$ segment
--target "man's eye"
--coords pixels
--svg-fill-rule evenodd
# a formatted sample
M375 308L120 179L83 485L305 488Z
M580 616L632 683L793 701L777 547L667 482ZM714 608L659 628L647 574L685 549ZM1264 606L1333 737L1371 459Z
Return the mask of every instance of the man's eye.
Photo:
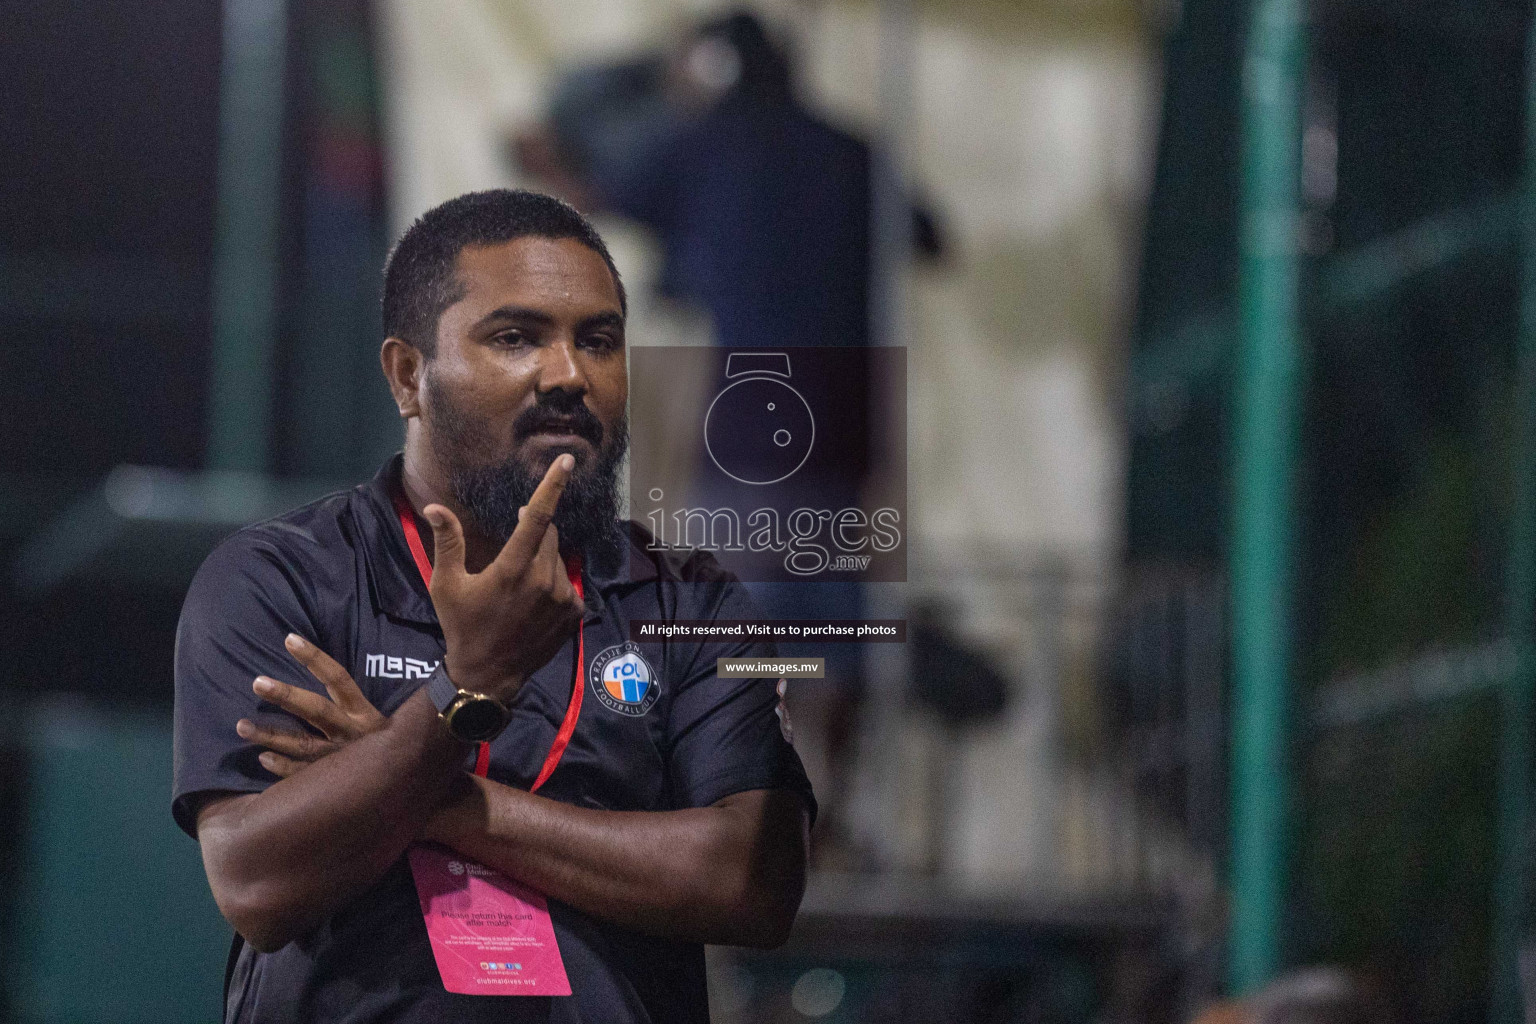
M499 333L493 337L493 340L499 343L509 345L519 345L528 343L528 339L524 333L520 331L508 331Z
M622 347L622 340L612 335L606 334L588 336L582 339L582 345L596 351L612 351Z

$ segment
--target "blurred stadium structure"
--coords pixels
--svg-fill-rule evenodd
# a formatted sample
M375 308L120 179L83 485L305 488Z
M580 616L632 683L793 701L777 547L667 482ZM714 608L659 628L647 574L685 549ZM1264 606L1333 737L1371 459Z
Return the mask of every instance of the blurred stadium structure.
M1510 1021L1520 1017L1513 962L1528 928L1529 708L1536 560L1532 362L1536 317L1526 156L1530 10L1509 0L1320 3L1102 0L777 0L758 9L794 47L808 103L875 140L885 158L927 189L954 243L947 264L912 268L885 237L887 339L909 346L912 582L875 597L896 614L935 609L928 648L870 652L870 687L847 804L848 848L814 877L795 938L776 953L710 952L716 1020L1184 1021L1229 982L1244 989L1291 963L1338 962L1374 980L1408 1021ZM201 556L228 530L370 473L399 435L377 368L376 280L386 241L428 205L471 188L519 183L505 151L509 131L540 116L551 77L564 68L664 44L712 4L530 0L149 0L127 7L48 1L0 13L0 59L8 212L0 231L1 380L12 440L0 465L0 529L11 543L4 675L3 1005L21 1021L203 1021L216 1004L227 930L209 900L195 851L168 817L170 648L183 587ZM700 312L654 298L656 245L633 224L602 221L634 294L633 343L707 343ZM924 658L978 666L1005 684L993 715L944 717L908 676Z

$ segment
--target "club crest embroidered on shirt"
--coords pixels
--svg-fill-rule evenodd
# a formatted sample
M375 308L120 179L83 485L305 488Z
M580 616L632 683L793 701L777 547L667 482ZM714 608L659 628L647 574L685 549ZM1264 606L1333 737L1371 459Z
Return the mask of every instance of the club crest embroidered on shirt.
M644 716L656 701L660 690L658 677L650 664L640 652L639 645L633 641L604 649L591 661L590 674L591 687L597 700L610 710L629 717Z

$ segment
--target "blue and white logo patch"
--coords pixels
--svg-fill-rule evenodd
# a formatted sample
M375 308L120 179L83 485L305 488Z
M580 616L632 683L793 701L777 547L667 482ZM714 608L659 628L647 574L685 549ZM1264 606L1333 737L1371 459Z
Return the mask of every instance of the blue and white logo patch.
M639 645L632 641L605 649L592 660L590 671L591 688L598 701L614 712L630 717L639 717L647 713L659 697L659 678L650 664L640 652Z

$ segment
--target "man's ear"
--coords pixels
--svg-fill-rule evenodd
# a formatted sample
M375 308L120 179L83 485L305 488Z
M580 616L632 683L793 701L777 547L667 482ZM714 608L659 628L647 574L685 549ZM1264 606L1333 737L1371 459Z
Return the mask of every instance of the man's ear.
M420 415L419 389L426 359L417 347L397 337L389 337L383 343L380 353L381 366L402 419L409 419Z

